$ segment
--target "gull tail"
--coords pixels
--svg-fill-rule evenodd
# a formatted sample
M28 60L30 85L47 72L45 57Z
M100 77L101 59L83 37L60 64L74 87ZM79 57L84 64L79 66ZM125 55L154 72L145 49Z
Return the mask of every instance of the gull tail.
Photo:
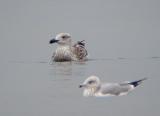
M134 81L127 84L133 85L135 87L142 83L142 81L146 80L148 78L144 78L137 81Z

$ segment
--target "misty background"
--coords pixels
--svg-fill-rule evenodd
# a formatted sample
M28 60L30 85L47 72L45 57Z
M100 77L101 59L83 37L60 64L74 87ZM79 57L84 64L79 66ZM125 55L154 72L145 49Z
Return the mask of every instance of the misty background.
M0 0L0 12L1 16L0 26L1 24L0 32L0 36L1 40L0 44L2 57L6 60L5 56L10 57L10 59L17 59L17 57L21 60L29 60L46 59L50 56L53 49L48 43L49 40L54 37L58 33L62 32L66 32L70 33L75 41L80 40L86 40L87 46L90 54L92 58L99 57L97 58L116 57L150 57L159 55L159 45L160 41L159 36L160 24L159 1L155 0L120 0L106 0L90 1L92 0L81 1L67 0L69 1L61 0L27 0L29 1L21 0L13 0L15 1L7 0Z
M115 115L126 116L135 116L135 114L141 116L151 116L149 115L159 116L159 109L160 105L159 98L160 94L159 91L160 63L160 12L160 1L156 0L71 0L0 0L0 79L0 115L7 116L32 116L75 115L79 116L84 115L104 115L111 116ZM144 77L149 77L149 79L140 87L128 96L117 98L98 99L94 98L82 98L82 90L77 87L88 76L93 74L100 76L101 80L119 82L129 80L135 80ZM94 60L82 63L55 63L51 64L51 57L57 45L49 45L49 40L56 36L56 34L61 32L67 32L71 34L74 42L80 40L85 40L89 55L89 58Z

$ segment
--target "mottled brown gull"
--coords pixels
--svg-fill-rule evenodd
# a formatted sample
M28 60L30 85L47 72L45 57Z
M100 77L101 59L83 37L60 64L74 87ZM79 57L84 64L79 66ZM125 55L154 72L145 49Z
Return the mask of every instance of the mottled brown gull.
M126 95L131 91L135 89L135 87L136 87L140 84L141 84L143 80L146 80L146 78L141 79L136 81L130 82L114 83L103 83L103 84L101 83L99 78L96 76L91 76L87 78L79 87L84 87L83 96L94 96L98 97L113 96L119 96Z
M53 61L59 62L70 61L83 61L87 59L87 54L88 56L87 50L85 48L85 44L83 39L83 41L79 41L72 45L72 39L70 34L68 33L58 33L60 34L56 35L56 37L51 40L50 39L50 44L55 43L59 44L58 45L54 53L53 54Z

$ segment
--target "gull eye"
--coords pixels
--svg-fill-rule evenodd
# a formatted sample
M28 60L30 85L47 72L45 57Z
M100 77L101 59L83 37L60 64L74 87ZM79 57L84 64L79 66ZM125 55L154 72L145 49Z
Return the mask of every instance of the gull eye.
M68 37L66 36L62 36L63 39L66 39Z
M92 84L95 82L92 80L87 83Z

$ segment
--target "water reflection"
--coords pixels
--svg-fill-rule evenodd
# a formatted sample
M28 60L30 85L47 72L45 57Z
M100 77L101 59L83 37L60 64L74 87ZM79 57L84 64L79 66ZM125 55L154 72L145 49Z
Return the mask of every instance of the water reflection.
M50 73L52 80L71 80L72 78L73 77L84 76L84 75L86 71L86 67L87 63L85 62L53 62L51 65Z
M51 65L53 65L53 70L52 70L54 73L54 75L72 75L72 64L73 66L72 62L55 62Z
M151 59L160 59L160 57L158 56L152 56Z

